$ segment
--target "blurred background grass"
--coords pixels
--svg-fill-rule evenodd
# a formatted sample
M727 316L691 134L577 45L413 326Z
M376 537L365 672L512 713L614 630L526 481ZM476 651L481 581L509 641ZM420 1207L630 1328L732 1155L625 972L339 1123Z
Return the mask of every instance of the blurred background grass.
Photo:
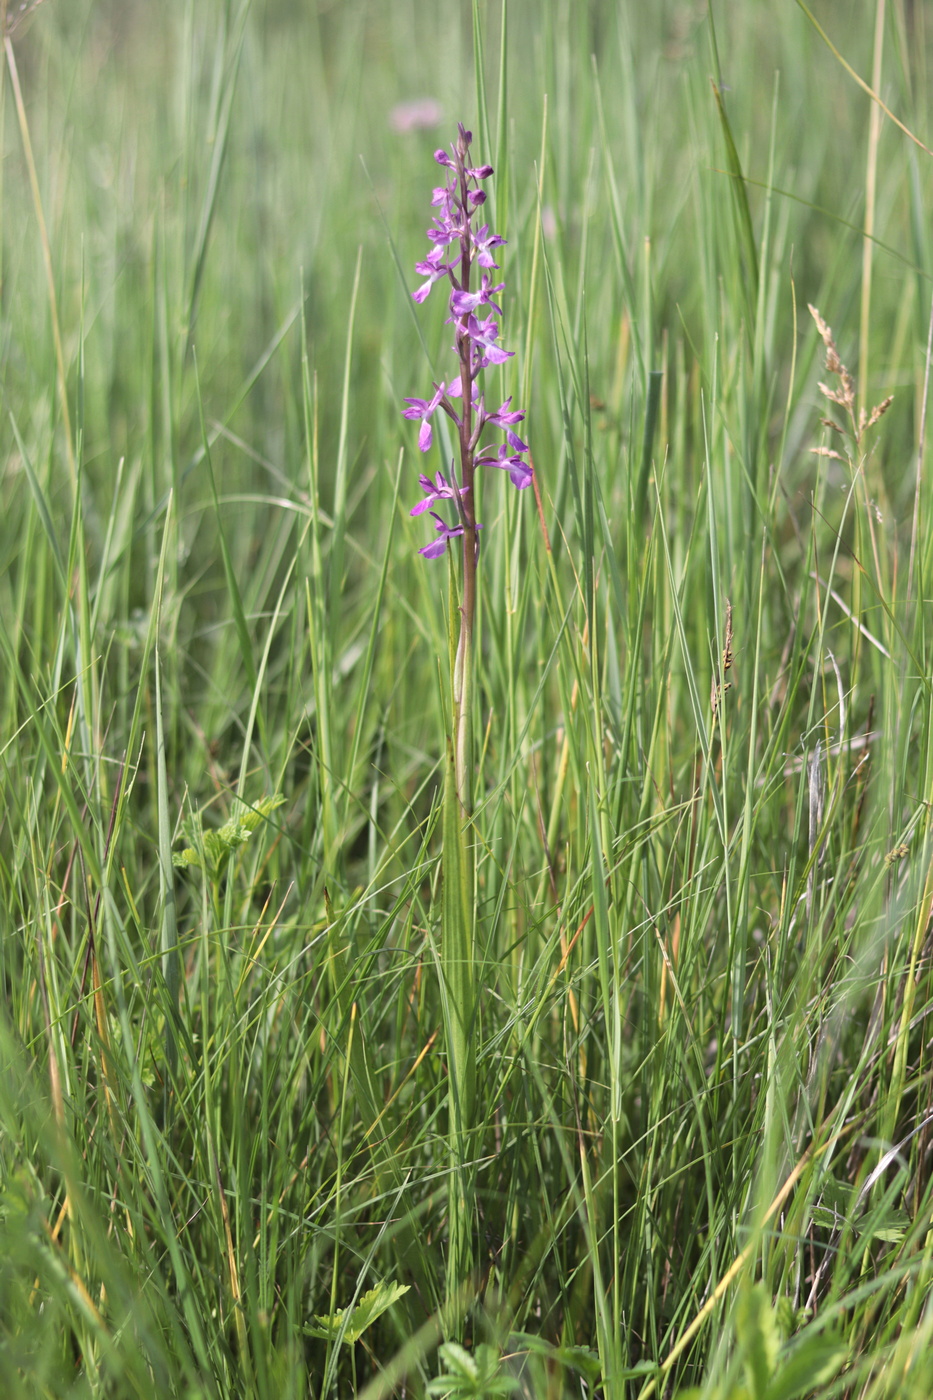
M872 135L872 105L815 26L929 145L930 6L906 1L873 7L570 3L491 5L45 1L10 36L48 237L70 430L66 429L40 229L8 58L3 94L0 608L2 987L3 1382L13 1395L377 1394L425 1392L440 1337L494 1347L484 1393L510 1375L531 1394L638 1394L672 1353L670 1376L726 1394L758 1353L771 1357L752 1394L807 1394L824 1363L841 1393L928 1394L929 1218L930 569L927 484L915 503L930 293L930 156L887 121ZM506 237L504 342L518 352L499 380L525 409L552 555L530 500L485 482L480 707L481 1125L477 1133L479 1278L460 1300L444 1297L444 1064L437 1048L435 802L443 740L444 570L418 558L416 445L399 405L449 373L441 312L410 303L436 176L431 157L460 119L495 166L489 221ZM896 395L878 428L857 442L822 428L824 352L805 303L821 307L867 406ZM204 836L277 792L285 798L211 870L170 870L171 850L188 846L205 868ZM370 1288L396 1279L411 1286L355 1343L332 1317ZM393 109L421 97L441 104L436 128L398 131ZM781 1215L764 1216L796 1162L802 1174ZM727 598L734 609L734 666L723 674ZM658 390L656 431L643 448L653 381Z

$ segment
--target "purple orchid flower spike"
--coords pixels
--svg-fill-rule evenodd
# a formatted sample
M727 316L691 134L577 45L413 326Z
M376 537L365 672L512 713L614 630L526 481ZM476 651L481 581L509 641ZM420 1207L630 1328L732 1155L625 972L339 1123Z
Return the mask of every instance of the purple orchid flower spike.
M492 255L507 242L486 223L474 229L472 218L488 197L480 186L494 174L492 165L469 163L472 133L459 123L456 140L448 150L436 149L433 160L444 169L447 181L432 190L433 219L426 233L431 247L426 257L414 266L423 281L411 295L418 304L424 303L437 282L448 280L449 321L455 326L454 348L459 367L446 386L435 384L432 398L405 398L404 417L419 422L418 448L427 453L433 444L432 416L440 406L457 428L461 460L448 479L442 472L418 477L424 497L411 510L412 516L431 514L438 536L418 552L428 558L437 558L446 552L448 540L463 536L464 582L464 627L472 628L477 532L479 528L473 512L473 475L478 465L506 470L517 489L525 489L534 478L527 445L513 430L526 414L511 407L511 396L494 412L487 412L480 377L488 367L505 365L515 354L500 343L502 307L497 299L505 290L504 281L494 285L491 273L499 267ZM498 429L506 439L498 445L479 443L486 429ZM454 524L446 524L435 508L448 501L455 512ZM460 416L451 402L459 399Z
M478 466L506 470L517 490L525 489L534 479L527 446L513 430L526 416L507 397L496 412L487 413L481 375L489 366L505 366L514 353L500 344L501 305L494 299L504 292L504 283L492 284L493 251L505 243L486 223L474 230L473 219L488 199L480 184L494 174L491 165L469 163L471 133L461 123L449 152L437 149L433 158L444 170L446 183L435 188L432 199L433 217L426 234L432 251L415 267L423 282L412 295L418 304L425 301L434 285L446 277L450 287L448 303L457 367L428 399L407 397L403 416L419 423L418 446L423 453L432 446L432 416L440 407L455 426L460 457L451 464L450 474L419 475L423 499L412 508L411 516L431 515L435 537L418 550L426 560L449 556L450 617L459 617L459 636L450 656L450 708L445 767L442 861L444 898L441 922L441 954L448 1004L455 1010L445 1024L449 1089L449 1136L455 1155L450 1181L448 1279L458 1284L473 1276L472 1224L461 1206L472 1183L474 1148L472 1134L475 1058L474 1009L478 1003L473 951L476 946L475 855L477 844L473 802L474 762L474 657L480 523L476 520L474 476ZM489 428L505 436L499 444L480 441ZM452 523L434 508L445 504Z

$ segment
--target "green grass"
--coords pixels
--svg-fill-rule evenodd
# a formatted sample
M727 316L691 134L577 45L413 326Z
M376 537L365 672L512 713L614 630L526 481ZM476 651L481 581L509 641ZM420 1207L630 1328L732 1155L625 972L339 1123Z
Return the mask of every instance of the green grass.
M553 0L440 7L429 3L50 0L14 30L3 76L0 490L0 1382L9 1400L37 1397L573 1396L917 1397L933 1389L933 824L933 515L925 392L933 266L931 155L872 104L854 73L929 147L933 32L926 5L619 4ZM524 406L542 503L485 479L476 668L477 949L471 1278L453 1289L447 1264L450 1154L442 1006L440 853L446 714L446 568L418 557L416 434L399 407L450 371L440 298L411 303L440 146L471 125L476 158L494 163L489 222L506 237L504 341L518 352L489 389ZM400 136L387 120L394 103L421 94L444 102L442 127ZM846 395L806 304L818 306L854 379L852 415L817 387ZM892 394L891 408L864 432L857 416Z

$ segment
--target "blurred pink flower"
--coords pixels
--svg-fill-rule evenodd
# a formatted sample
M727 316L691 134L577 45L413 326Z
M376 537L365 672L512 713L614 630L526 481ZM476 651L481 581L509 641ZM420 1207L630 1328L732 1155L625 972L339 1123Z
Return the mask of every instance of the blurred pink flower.
M444 112L436 100L428 98L400 102L390 111L390 124L395 131L403 134L418 130L435 128L440 122Z

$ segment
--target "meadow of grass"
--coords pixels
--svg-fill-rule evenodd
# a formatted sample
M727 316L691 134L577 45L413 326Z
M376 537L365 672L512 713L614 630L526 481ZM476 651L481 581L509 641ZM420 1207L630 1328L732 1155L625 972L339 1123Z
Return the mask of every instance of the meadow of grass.
M0 1383L5 1397L597 1396L918 1397L933 1394L933 498L925 436L933 259L930 5L527 0L440 6L423 0L49 0L20 21L10 2L0 105L0 464ZM505 342L517 351L489 388L522 404L540 498L484 480L476 666L476 1104L469 1132L471 1272L458 1281L447 1267L451 1165L440 914L441 795L447 722L447 568L421 558L416 430L399 409L450 371L441 297L413 306L436 166L460 119L474 130L474 156L493 163L489 223L505 237ZM389 118L397 102L424 97L443 104L440 126L400 133Z

